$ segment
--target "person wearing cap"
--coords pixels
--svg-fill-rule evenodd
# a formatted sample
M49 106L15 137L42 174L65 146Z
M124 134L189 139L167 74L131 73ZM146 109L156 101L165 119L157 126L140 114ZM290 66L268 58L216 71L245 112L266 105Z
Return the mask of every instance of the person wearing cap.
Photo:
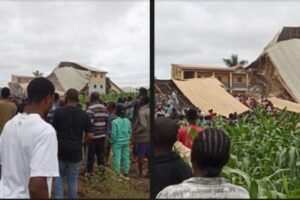
M112 129L110 141L112 147L113 157L113 171L120 176L128 180L128 175L130 167L130 156L129 143L131 135L131 123L129 119L125 117L125 113L124 108L120 107L116 107L116 116L117 116L112 122ZM122 163L122 174L120 173L121 165Z

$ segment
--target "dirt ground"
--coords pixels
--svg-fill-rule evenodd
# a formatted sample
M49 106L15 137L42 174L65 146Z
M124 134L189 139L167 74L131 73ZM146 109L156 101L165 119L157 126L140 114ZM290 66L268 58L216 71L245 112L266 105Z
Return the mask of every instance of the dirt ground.
M83 170L79 177L78 188L78 198L98 198L96 199L105 198L136 198L138 199L145 198L149 199L150 191L150 184L148 178L137 178L137 163L132 163L131 168L129 172L129 180L123 179L117 176L111 171L111 167L106 167L105 175L93 175L89 179L84 175ZM147 163L145 163L144 166L147 167ZM97 166L95 172L97 174Z
M112 155L111 153L108 165L104 169L104 175L100 173L99 167L95 163L94 167L93 174L89 176L84 172L84 161L83 159L80 174L78 180L78 189L77 198L82 198L105 199L150 199L150 185L149 178L138 178L138 165L131 153L131 165L129 173L129 180L125 180L125 179L118 176L112 171L111 163L112 159ZM148 162L146 158L144 161L144 169L143 174L148 174ZM66 184L65 186L65 198L67 198L66 193L67 195ZM54 198L54 192L52 189L52 198Z

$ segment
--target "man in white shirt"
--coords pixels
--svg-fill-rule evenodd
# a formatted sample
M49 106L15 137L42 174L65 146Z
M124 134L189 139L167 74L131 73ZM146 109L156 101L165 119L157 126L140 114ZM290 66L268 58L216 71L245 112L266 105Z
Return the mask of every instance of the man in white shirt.
M53 127L49 124L45 122L43 118L46 116L51 106L54 92L54 86L48 79L40 77L35 79L30 82L27 88L28 98L28 103L25 109L24 113L20 113L6 123L0 138L0 160L1 170L0 193L0 198L32 198L45 199L50 198L51 192L51 182L52 177L59 176L57 152L57 144L56 133Z

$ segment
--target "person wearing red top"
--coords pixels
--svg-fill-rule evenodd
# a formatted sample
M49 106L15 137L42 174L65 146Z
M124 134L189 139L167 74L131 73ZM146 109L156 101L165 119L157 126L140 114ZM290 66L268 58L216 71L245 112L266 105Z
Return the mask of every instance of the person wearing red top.
M197 111L194 109L189 109L186 115L188 123L187 127L183 127L178 130L177 140L182 143L186 147L191 149L193 141L193 136L191 133L193 128L197 133L199 133L204 129L201 127L196 125L197 115Z
M211 110L208 110L208 116L209 116L213 118L217 116L217 113L213 112L213 109L209 109Z

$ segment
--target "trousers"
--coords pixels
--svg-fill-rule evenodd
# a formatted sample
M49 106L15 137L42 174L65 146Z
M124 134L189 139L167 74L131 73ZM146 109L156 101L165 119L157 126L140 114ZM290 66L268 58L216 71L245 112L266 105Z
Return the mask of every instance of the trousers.
M104 166L105 161L104 156L105 158L105 137L101 138L93 139L88 145L88 150L87 167L87 172L90 173L93 171L93 168L95 160L95 155L97 158L97 164L100 165Z
M129 152L130 152L129 148L129 144L122 144L114 143L116 144L112 144L113 160L113 171L118 174L120 173L121 162L122 164L122 170L123 174L128 174L130 166L130 161Z

